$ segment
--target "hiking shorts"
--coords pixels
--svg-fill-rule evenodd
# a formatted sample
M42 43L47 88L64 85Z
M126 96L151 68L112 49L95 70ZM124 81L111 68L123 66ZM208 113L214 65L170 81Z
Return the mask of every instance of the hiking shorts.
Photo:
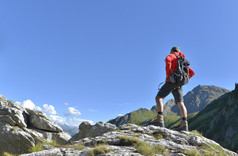
M166 96L172 92L172 93L174 97L176 105L179 102L184 102L183 97L183 91L182 87L178 86L177 85L177 84L169 82L166 82L162 87L157 94L157 96L162 97L160 98L165 98Z

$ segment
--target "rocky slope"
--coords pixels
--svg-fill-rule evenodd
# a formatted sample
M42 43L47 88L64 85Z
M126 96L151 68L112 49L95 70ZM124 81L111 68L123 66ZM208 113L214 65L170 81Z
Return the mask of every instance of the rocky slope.
M118 128L111 124L107 123L105 124L101 122L93 126L86 122L85 122L80 125L81 129L90 129L90 133L87 133L87 137L85 136L74 140L67 148L63 147L44 146L45 150L33 153L20 155L23 156L42 156L40 155L50 156L54 155L61 156L90 156L94 155L109 156L143 156L141 155L150 156L160 156L165 155L170 156L203 155L208 156L212 155L233 156L238 156L238 154L228 150L222 147L217 143L211 140L206 138L195 132L179 132L163 128L150 125L151 126L140 127L136 125L132 124L123 125ZM102 133L98 133L99 128ZM83 148L78 149L79 145ZM84 134L77 134L81 136Z
M214 86L200 85L196 86L193 90L188 92L184 97L185 104L187 108L188 113L193 113L201 111L204 108L213 100L228 92L229 92L229 90L222 88ZM123 116L120 116L107 122L114 124L118 126L128 123L131 123L140 125L144 125L154 118L157 114L156 106L154 106L149 110L142 108L135 111L129 113ZM174 100L171 99L165 104L164 109L165 121L165 125L168 126L172 123L178 120L180 115L179 109L176 105L174 101Z
M54 140L60 144L65 144L71 137L66 133L56 124L48 119L42 112L36 111L31 110L23 107L11 101L7 100L2 96L0 96L0 155L3 155L3 152L8 152L14 154L18 154L28 152L29 148L34 146L39 143Z
M238 84L236 84L235 90L226 94L215 100L190 121L190 125L189 128L192 129L196 129L202 133L205 136L218 142L225 147L230 149L234 151L238 151Z

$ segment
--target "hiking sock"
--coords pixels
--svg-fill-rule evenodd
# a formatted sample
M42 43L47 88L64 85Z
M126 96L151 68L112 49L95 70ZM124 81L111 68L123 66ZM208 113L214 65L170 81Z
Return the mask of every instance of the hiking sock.
M187 117L182 117L183 122L184 121L187 121Z
M163 112L158 112L159 115L163 115Z

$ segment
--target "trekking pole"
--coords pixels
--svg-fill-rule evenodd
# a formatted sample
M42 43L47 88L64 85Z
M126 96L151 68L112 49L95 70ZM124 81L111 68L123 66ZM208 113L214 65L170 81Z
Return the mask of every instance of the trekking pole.
M159 87L166 82L161 82L158 86L158 90L162 89Z

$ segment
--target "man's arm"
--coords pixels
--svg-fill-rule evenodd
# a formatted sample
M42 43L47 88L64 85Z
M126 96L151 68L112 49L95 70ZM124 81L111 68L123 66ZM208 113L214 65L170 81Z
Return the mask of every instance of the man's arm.
M166 64L166 76L170 76L173 71L172 70L172 59L170 55L168 55L165 60Z

